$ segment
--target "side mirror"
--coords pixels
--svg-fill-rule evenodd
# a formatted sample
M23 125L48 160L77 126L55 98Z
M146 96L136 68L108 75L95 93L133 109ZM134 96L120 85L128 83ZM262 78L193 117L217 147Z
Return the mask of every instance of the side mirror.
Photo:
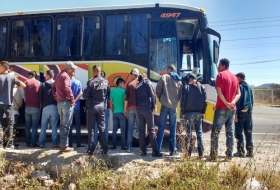
M219 55L219 46L218 42L214 40L213 43L213 62L217 64L218 63Z

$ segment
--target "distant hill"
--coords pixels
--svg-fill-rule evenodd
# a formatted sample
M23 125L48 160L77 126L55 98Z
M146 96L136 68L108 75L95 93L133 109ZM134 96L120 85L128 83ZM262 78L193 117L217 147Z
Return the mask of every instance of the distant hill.
M270 89L271 87L271 85L278 85L280 84L272 83L267 83L263 84L259 86L255 86L255 88L262 89Z

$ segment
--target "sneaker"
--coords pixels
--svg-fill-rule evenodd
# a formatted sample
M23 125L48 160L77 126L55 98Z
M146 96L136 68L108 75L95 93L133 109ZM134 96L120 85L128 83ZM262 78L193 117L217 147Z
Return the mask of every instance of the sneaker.
M175 156L179 154L176 150L175 152L170 152L170 156Z
M238 157L245 158L245 154L240 152L237 152L233 154L234 157Z
M146 156L147 154L147 152L141 152L141 156Z
M77 148L85 148L86 146L82 144L78 145L77 144Z
M114 146L109 148L112 150L118 149L116 147L116 146Z
M158 151L156 151L152 153L152 157L162 157L164 155Z
M127 150L127 147L121 147L121 150Z
M60 147L60 152L70 152L74 150L73 148L69 147Z
M252 151L248 151L246 154L246 158L247 157L253 158L254 156Z
M217 157L218 156L211 156L211 155L207 157L206 161L212 162L216 162L219 161Z
M232 161L232 157L226 156L225 158L225 162L231 162Z
M45 148L45 146L43 145L38 146L41 148Z
M131 148L132 147L128 146L126 151L129 153L131 152Z

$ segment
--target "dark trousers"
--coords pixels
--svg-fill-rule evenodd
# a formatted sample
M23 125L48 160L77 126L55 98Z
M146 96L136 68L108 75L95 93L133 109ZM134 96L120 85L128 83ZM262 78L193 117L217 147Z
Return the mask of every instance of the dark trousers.
M247 112L241 112L237 114L237 118L238 120L239 121L235 122L235 137L237 140L237 150L239 153L243 153L245 152L244 147L244 145L243 130L245 135L246 141L246 150L249 151L253 151L252 131L252 109L248 109Z
M0 147L3 147L4 144L7 144L8 146L13 145L13 138L14 140L13 134L13 130L14 120L13 109L11 105L8 105L0 104ZM7 134L8 134L6 138L4 138L4 130L3 130L5 126L4 125L4 120L3 116L4 112L8 121L7 128Z
M153 114L151 110L147 110L137 109L137 113L139 121L140 128L139 131L139 141L140 147L142 152L146 152L145 135L146 128L146 124L147 124L149 135L149 136L153 151L158 151L158 147L157 144L155 131L154 120Z
M76 133L76 142L77 146L81 145L82 144L81 141L81 132L80 111L79 109L74 109L73 116L73 120L75 121ZM72 134L73 126L73 121L72 123L69 130L69 146L73 146L73 132Z
M103 153L107 154L108 149L106 136L105 129L105 114L104 105L102 102L101 104L95 105L94 108L91 108L87 110L87 118L88 136L88 153L93 153L94 149L94 129L97 122L99 133L99 142L100 142Z

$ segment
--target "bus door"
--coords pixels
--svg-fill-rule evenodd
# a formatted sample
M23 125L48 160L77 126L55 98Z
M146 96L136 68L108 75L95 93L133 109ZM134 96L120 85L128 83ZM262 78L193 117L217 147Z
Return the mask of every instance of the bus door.
M177 67L179 66L179 46L176 19L172 18L173 19L149 19L149 58L148 75L150 80L156 82L160 77L159 71L166 70L168 65L173 64ZM179 70L181 69L176 69Z

